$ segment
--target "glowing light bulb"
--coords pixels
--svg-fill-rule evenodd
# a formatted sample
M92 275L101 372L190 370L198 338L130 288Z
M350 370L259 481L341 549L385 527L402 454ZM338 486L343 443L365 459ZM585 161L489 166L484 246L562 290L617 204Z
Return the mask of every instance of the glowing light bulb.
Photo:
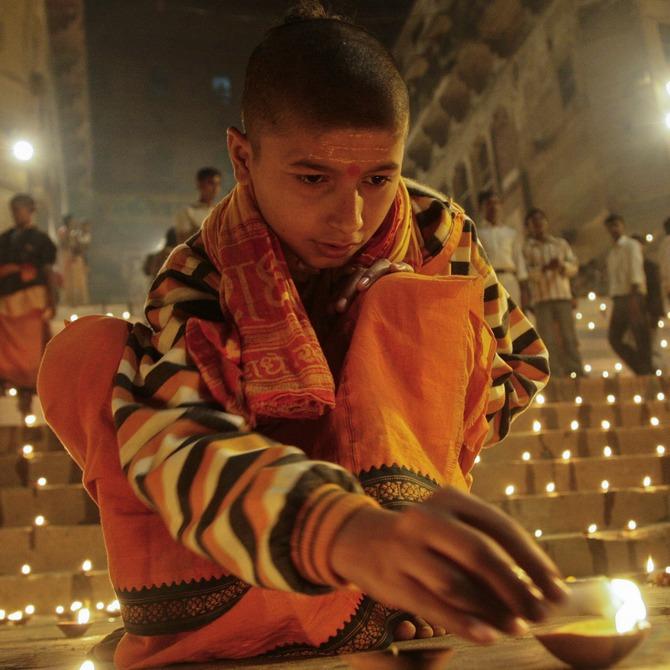
M595 329L595 324L593 321L589 321L587 325L588 330L592 330L591 331Z
M663 339L661 340L660 341L660 347L664 349L668 348L668 341L667 339Z
M576 405L581 405L583 402L583 398L580 396L576 396L574 401Z
M567 461L568 460L571 458L571 451L567 449L562 452L562 456L563 460Z
M601 423L601 428L604 430L609 430L611 426L610 422L607 420L602 420Z
M90 559L87 559L83 561L81 568L83 572L87 572L91 571L92 567L92 563Z
M649 420L651 426L658 427L660 423L660 421L657 416L651 416Z
M590 373L592 370L592 366L588 363L584 365L583 368L586 373Z
M9 388L8 393L9 396L12 397L16 397L18 393L17 389L12 387L13 388Z
M657 395L657 400L660 401L664 401L665 399L665 394L662 392L658 392Z
M34 614L36 610L35 606L31 604L28 604L24 609L25 614L29 616L35 615Z
M89 623L90 617L90 612L88 608L80 608L77 613L77 624L84 624Z
M614 404L616 401L616 397L612 394L608 394L606 398L608 404Z
M631 519L627 522L627 526L628 530L634 530L637 528L637 524L636 521Z
M605 446L603 449L603 455L608 458L612 456L612 450L610 446Z
M39 487L43 487L47 485L47 478L43 476L40 476L36 481L37 486Z
M15 142L12 148L12 152L15 158L20 161L24 162L28 161L33 157L34 153L34 147L29 141L21 139Z
M661 369L657 369L655 372L655 374L657 377L661 377L662 375L663 374Z
M570 426L571 430L575 431L579 429L579 421L575 420L572 420Z
M25 425L29 427L33 426L36 422L36 418L34 414L29 414L25 416L24 421Z
M30 458L33 456L34 452L34 448L31 444L27 444L22 447L21 451L24 458Z
M603 312L607 310L607 305L604 303L600 303L599 308L601 312Z
M597 296L595 292L591 291L592 292L589 292L587 296L589 301L595 301Z
M653 234L649 233L648 232L645 236L645 239L647 243L649 243L653 242L654 238Z
M30 574L32 570L30 565L28 564L23 564L21 568L21 573L26 576Z
M128 320L129 319L131 315L129 311L124 311L122 314L122 318L126 320Z
M663 329L665 325L664 321L661 318L657 323L658 328Z
M650 487L652 483L652 480L650 476L648 475L643 478L643 486L646 488Z
M533 432L537 433L541 432L542 428L542 425L540 421L536 420L534 420L532 426L532 428Z
M575 317L578 321L582 319L583 317L582 313L580 312L576 312Z
M594 523L593 523L589 525L587 530L589 534L591 534L595 533L598 529L597 525Z
M570 373L570 378L572 379L576 379L577 377L577 373L573 371L573 372Z
M610 485L608 480L602 480L600 485L602 490L606 491L609 489Z
M641 404L642 400L642 399L641 395L637 394L635 396L634 394L633 400L635 404Z
M531 458L531 453L528 451L526 451L522 453L522 460L525 461L529 461Z
M664 445L660 445L659 443L656 448L656 452L658 456L664 456L666 451L666 449Z
M515 486L510 484L511 485L507 485L505 489L505 494L508 496L512 496L515 492Z
M616 362L614 367L617 372L621 372L623 370L623 366L622 363L618 362Z
M556 489L556 486L554 482L550 482L546 485L545 489L547 493L554 493Z
M534 536L539 539L543 535L543 531L540 529L536 529L534 532Z
M43 515L39 515L35 517L34 521L34 525L37 526L44 526L46 522L45 518Z
M542 394L538 394L535 398L535 402L539 405L541 405L545 404L545 396Z
M609 372L606 370L605 369L602 373L602 377L606 379L607 378L609 377Z

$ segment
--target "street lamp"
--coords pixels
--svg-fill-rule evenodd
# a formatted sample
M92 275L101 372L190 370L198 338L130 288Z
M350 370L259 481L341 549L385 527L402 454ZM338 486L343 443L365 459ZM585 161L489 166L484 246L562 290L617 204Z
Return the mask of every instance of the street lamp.
M34 148L32 144L28 141L23 139L15 142L12 148L13 156L18 160L24 162L31 160L34 155Z

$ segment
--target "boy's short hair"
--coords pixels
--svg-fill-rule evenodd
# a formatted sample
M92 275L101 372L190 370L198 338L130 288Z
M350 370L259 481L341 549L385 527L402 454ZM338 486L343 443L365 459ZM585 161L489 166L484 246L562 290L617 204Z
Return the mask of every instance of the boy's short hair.
M325 11L320 2L303 2L286 15L282 24L268 31L262 41L254 50L248 62L242 99L242 121L244 130L253 142L263 130L274 129L289 119L326 128L396 128L405 131L409 118L409 98L406 85L391 54L379 41L364 29Z
M619 221L622 223L625 223L623 217L620 215L615 213L611 213L605 218L604 223L605 226L609 226Z
M526 216L525 214L524 224L527 225L532 217L538 214L542 215L546 219L547 217L545 211L537 207L533 207L527 211Z
M492 198L497 196L496 190L492 189L486 189L479 192L478 197L478 207L481 208L483 204Z
M670 217L664 221L663 225L666 235L670 235Z
M24 193L18 193L11 198L9 205L12 207L19 206L28 207L34 210L36 209L36 203L34 199L30 194Z
M221 172L219 169L212 167L202 167L196 174L196 178L197 182L200 182L210 178L218 176L221 177Z

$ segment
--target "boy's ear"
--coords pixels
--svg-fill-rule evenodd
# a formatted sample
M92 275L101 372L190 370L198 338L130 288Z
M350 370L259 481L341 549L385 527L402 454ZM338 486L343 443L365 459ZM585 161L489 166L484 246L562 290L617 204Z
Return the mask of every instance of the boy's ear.
M242 185L247 185L250 181L249 165L252 151L251 144L247 136L234 127L229 127L227 131L227 146L232 165L235 178L238 183Z

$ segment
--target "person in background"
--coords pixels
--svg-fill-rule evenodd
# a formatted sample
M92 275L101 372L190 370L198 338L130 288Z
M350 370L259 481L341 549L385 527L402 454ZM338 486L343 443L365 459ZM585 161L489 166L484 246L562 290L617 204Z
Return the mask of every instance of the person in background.
M163 247L158 252L149 254L146 257L143 266L143 272L152 282L160 270L163 264L177 244L177 235L174 227L170 227L166 234Z
M478 200L479 210L483 217L478 226L479 236L490 262L500 280L512 299L515 305L525 308L529 303L527 284L528 275L522 250L523 244L522 235L514 228L505 224L502 220L501 213L502 206L499 196L490 188L479 193Z
M579 376L583 374L583 370L573 313L573 296L569 279L578 273L577 258L566 240L548 234L548 220L542 209L534 208L526 214L525 223L528 237L524 244L523 251L528 274L529 293L536 319L537 328L549 351L552 376L567 376L574 372Z
M659 261L661 276L663 296L665 300L665 309L670 311L670 217L665 220L663 225L665 235L660 247L659 254Z
M183 243L199 230L202 223L212 210L221 186L221 172L215 167L203 167L196 173L196 185L200 196L197 201L181 209L176 215L174 225L178 244Z
M663 369L663 357L658 345L658 322L665 317L661 274L661 270L658 264L647 257L644 253L646 242L643 236L639 234L635 234L630 236L639 243L643 253L644 263L644 270L647 288L646 303L646 308L651 334L651 340L652 362L654 369Z
M64 300L68 306L87 305L90 301L89 295L88 278L89 269L86 254L91 242L90 223L83 221L77 221L70 214L63 216L63 224L58 231L59 250L63 277Z
M647 375L652 373L651 334L646 306L646 295L647 291L642 248L635 240L625 234L625 226L623 218L617 214L610 214L603 222L614 242L607 258L607 267L609 290L613 303L608 336L610 344L617 355L638 375ZM624 340L629 331L632 335L634 346Z
M37 205L30 194L21 193L14 196L10 201L10 208L15 225L0 236L0 383L4 387L15 387L18 391L19 409L23 416L30 413L39 365L49 336L49 322L54 316L57 303L57 292L52 267L56 260L57 248L47 235L35 227L34 220Z

